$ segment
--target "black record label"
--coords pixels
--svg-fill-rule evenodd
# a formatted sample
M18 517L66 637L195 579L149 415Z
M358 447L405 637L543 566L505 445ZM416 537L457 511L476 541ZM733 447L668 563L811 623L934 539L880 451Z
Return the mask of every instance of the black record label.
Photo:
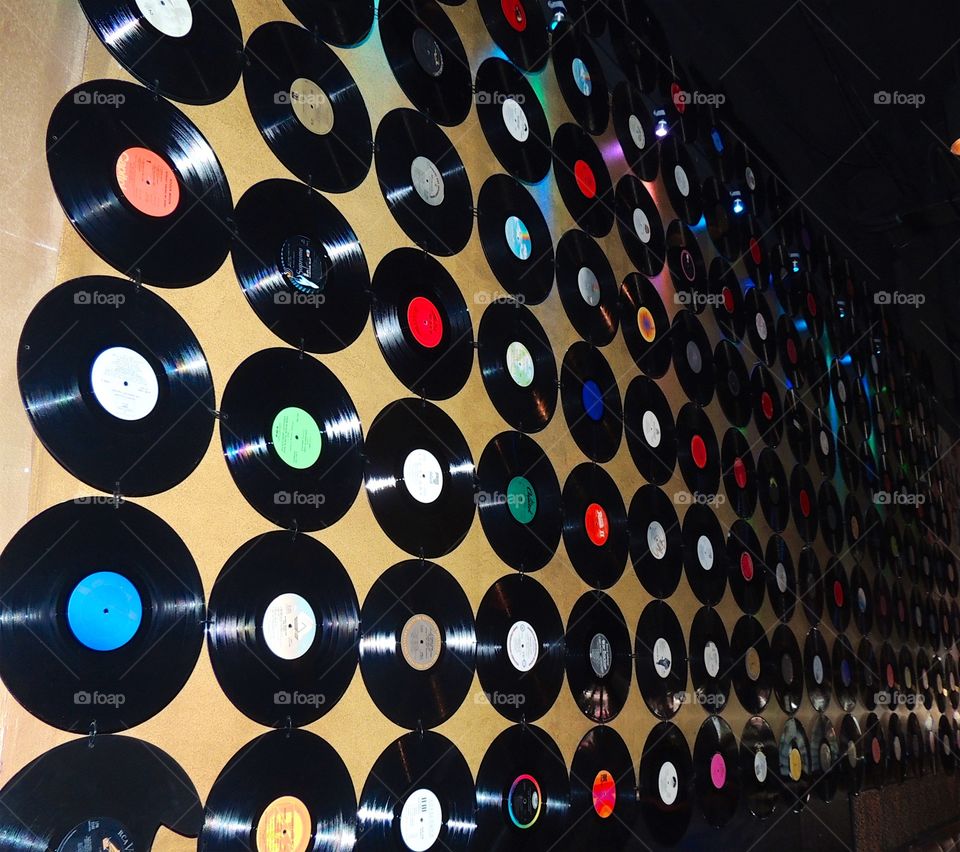
M620 313L623 335L629 351L638 367L648 376L655 379L664 376L670 364L672 351L669 341L670 320L659 293L650 280L638 273L630 273L623 281L620 291Z
M824 601L824 593L820 563L813 548L809 546L804 546L800 553L798 561L798 589L800 596L801 606L809 624L815 627L819 622L822 614Z
M659 718L668 719L674 716L687 699L687 652L682 628L676 615L667 603L661 600L649 602L642 612L637 627L634 650L638 686L648 708Z
M597 346L605 346L614 339L619 323L619 288L609 261L598 243L577 228L564 233L557 247L557 288L565 311L576 331L584 340Z
M562 200L573 218L582 229L594 237L602 237L609 233L613 225L615 212L612 181L608 168L598 148L592 139L577 125L567 123L561 125L556 131L553 138L554 173Z
M585 455L598 462L609 461L616 453L621 443L623 428L623 412L620 394L612 369L597 349L585 342L578 342L571 345L563 359L560 383L560 398L568 428L577 445Z

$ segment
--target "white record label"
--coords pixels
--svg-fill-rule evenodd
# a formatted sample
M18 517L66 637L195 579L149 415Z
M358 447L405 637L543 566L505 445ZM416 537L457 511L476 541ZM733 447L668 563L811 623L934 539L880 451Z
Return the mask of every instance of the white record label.
M404 461L403 472L404 484L412 497L420 503L429 504L438 499L443 488L443 481L442 470L439 460L428 450L418 448L410 452Z
M433 847L440 835L443 825L442 807L439 798L432 790L421 788L412 792L405 801L400 814L400 832L402 841L411 852L424 852Z
M537 662L539 651L539 642L537 634L532 625L525 621L520 620L513 623L508 631L506 643L507 654L510 662L517 671L524 672L530 671Z
M165 35L176 38L182 37L189 33L192 28L193 18L192 10L188 0L135 0L136 5L142 15L152 26Z
M99 404L111 415L121 420L132 421L143 419L155 409L159 395L159 386L156 374L146 359L139 353L126 347L119 346L105 349L94 359L90 373L92 391Z
M314 641L316 634L317 622L314 610L306 599L295 593L284 593L273 599L267 606L263 617L262 628L264 640L271 652L281 659L288 660L298 659L308 652Z
M444 182L442 174L435 164L427 158L422 156L416 156L411 165L411 180L414 188L421 199L427 204L434 207L442 205L444 201Z

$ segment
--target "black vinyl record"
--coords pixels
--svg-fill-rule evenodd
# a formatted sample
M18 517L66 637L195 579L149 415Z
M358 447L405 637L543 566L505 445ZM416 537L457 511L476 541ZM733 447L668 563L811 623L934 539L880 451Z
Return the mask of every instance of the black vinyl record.
M876 713L871 713L865 718L863 736L865 744L865 786L869 788L880 788L885 784L886 761L886 741L882 726Z
M325 529L343 517L353 503L360 487L363 470L363 439L358 412L340 380L320 361L291 349L278 348L259 351L240 364L225 387L221 404L220 432L224 458L235 484L253 508L276 525L300 531Z
M839 554L844 548L844 540L845 536L843 508L838 497L836 489L830 480L824 480L819 487L817 501L819 509L820 527L824 540L832 554Z
M719 444L711 422L704 409L694 403L685 403L678 413L676 426L677 442L677 458L679 467L693 500L700 501L714 502L719 488L721 464Z
M811 768L810 745L803 726L800 721L792 717L786 720L778 742L779 760L778 772L781 785L780 795L787 807L795 811L801 811L805 806L812 781Z
M801 362L802 340L792 318L786 314L782 314L777 322L776 338L780 363L786 377L794 388L803 385L803 374L801 368Z
M546 332L529 308L512 302L495 302L485 309L479 325L477 340L479 365L485 388L500 416L514 428L530 433L539 432L550 422L556 409L558 390L558 374L555 358Z
M533 439L519 432L502 432L489 442L481 455L477 468L477 501L479 518L485 534L495 552L510 567L528 573L538 570L548 563L555 554L561 535L562 515L560 484L550 461Z
M647 830L656 842L671 846L676 844L685 834L691 818L695 771L688 746L680 729L670 722L660 722L652 728L646 739L640 761L638 783L639 809Z
M822 801L829 803L834 799L839 785L841 772L839 762L841 758L839 741L833 725L827 716L821 714L816 719L811 737L810 754L814 790Z
M436 727L455 713L467 695L474 677L476 641L474 616L469 601L457 580L439 565L421 560L408 560L390 567L378 578L368 593L361 610L360 670L367 690L380 711L394 723L409 729Z
M739 342L744 335L746 323L743 291L736 272L726 259L718 255L711 262L708 272L709 290L714 308L714 316L724 337L733 342Z
M501 852L520 849L536 852L547 852L557 844L567 827L570 808L570 782L564 759L557 745L547 732L533 725L515 725L501 732L491 744L484 755L477 774L475 815L477 826L472 848Z
M691 311L685 309L677 312L674 317L669 331L673 363L680 385L690 400L704 407L712 400L714 393L714 374L713 351L703 326Z
M577 333L586 341L601 347L610 343L615 337L619 324L619 287L609 260L600 245L585 233L577 229L571 229L561 237L556 250L556 271L557 289L566 314Z
M749 811L756 817L762 820L770 817L777 810L780 785L777 775L779 755L776 739L768 723L761 716L753 716L747 721L740 739L740 760L743 797Z
M610 34L617 62L626 77L643 92L654 92L658 82L668 71L670 48L663 30L644 3L633 0L606 0L610 25Z
M696 793L700 808L708 824L718 829L727 824L738 808L741 792L741 782L739 770L739 753L736 739L728 723L719 715L712 715L702 723L698 732L693 751Z
M555 270L555 256L551 233L540 207L528 190L514 178L499 173L487 179L480 190L477 206L478 230L484 255L496 280L512 295L524 304L535 305L545 300L553 285Z
M663 377L670 365L672 353L669 341L670 320L658 291L651 281L638 273L629 273L620 287L620 322L624 339L630 353L638 367L648 376L655 379Z
M674 303L688 308L700 315L711 301L708 291L708 282L705 262L694 233L690 228L679 220L674 220L666 227L666 260L675 292Z
M318 353L328 353L344 349L360 335L368 318L370 277L364 252L350 224L326 198L296 182L283 179L271 179L253 185L238 201L235 215L236 231L232 245L233 268L247 301L266 327L292 347Z
M102 79L84 83L64 95L54 109L47 128L46 145L48 167L55 192L68 219L87 244L110 265L135 281L161 286L180 287L196 284L211 276L223 263L229 247L228 223L233 211L230 189L217 156L197 127L176 107L141 87L127 82Z
M411 391L428 399L446 399L460 391L470 376L474 358L473 326L467 306L459 287L444 267L430 255L412 248L398 248L386 255L377 267L372 284L372 317L375 335L382 354L395 375Z
M753 400L753 417L761 437L765 444L770 447L777 447L781 441L783 430L783 407L777 384L770 370L760 362L753 367L751 374L751 388Z
M695 700L708 714L723 712L727 704L730 689L732 664L729 642L723 620L712 606L703 606L696 614L691 622L688 659Z
M727 498L730 502L735 513L741 518L750 518L755 512L758 496L757 472L751 449L741 431L732 427L725 432L721 448L721 459L722 477Z
M550 54L549 30L542 6L537 0L478 0L479 9L486 27L494 41L514 64L526 71L538 71L543 67Z
M589 461L574 467L564 484L562 495L563 517L563 540L568 557L577 573L586 584L597 589L609 588L620 579L625 567L629 544L627 517L623 499L615 482L602 467Z
M412 849L466 852L476 829L474 814L474 783L470 768L460 751L450 740L432 731L407 733L395 740L380 754L366 779L359 799L356 852L408 851Z
M643 183L628 173L617 182L615 197L616 223L620 239L633 266L647 277L657 275L663 268L667 258L666 239L662 222L656 203Z
M375 164L381 190L388 208L401 228L418 246L435 255L450 256L465 248L473 229L473 196L468 175L461 159L446 133L428 118L413 110L400 108L386 114L377 128L375 142Z
M857 562L851 571L849 581L849 587L851 599L850 607L854 623L861 635L868 635L872 627L874 618L874 601L869 577L861 565ZM884 595L884 610L887 614L891 607L889 589Z
M716 392L722 411L731 425L741 428L747 427L751 417L753 406L750 379L744 360L737 347L728 340L722 340L717 345L714 352Z
M304 730L270 731L247 743L230 759L214 782L206 803L205 820L198 847L206 852L225 852L238 849L259 849L285 845L309 852L336 852L348 838L351 845L356 834L357 801L349 771L338 753L323 738Z
M404 93L419 110L438 124L452 126L461 124L469 113L472 97L472 81L468 58L456 28L436 0L379 0L377 15L381 44L393 74Z
M794 522L801 539L808 543L813 542L816 538L819 520L818 502L811 477L804 466L797 464L792 470L790 478L790 500Z
M842 718L838 739L838 746L841 757L838 767L840 771L841 782L848 793L854 794L859 793L863 786L865 778L865 757L862 732L860 726L855 717L847 713Z
M658 138L655 133L655 124L653 116L639 91L626 79L614 86L611 109L615 133L628 166L641 180L651 182L655 180L659 171Z
M727 555L730 586L737 604L744 613L755 614L760 608L763 602L766 585L766 574L768 570L763 561L763 553L756 533L753 528L746 520L738 519L731 525L727 540Z
M364 477L368 498L377 521L393 542L409 553L430 558L448 553L462 541L472 524L475 509L474 466L467 442L453 420L435 405L421 400L404 399L388 404L377 416L369 429L364 458Z
M904 731L896 713L890 713L887 723L887 742L888 750L887 759L889 774L892 780L902 784L905 779L907 768L907 757L904 738Z
M773 676L770 646L764 630L759 621L751 615L744 615L739 618L734 627L731 637L731 655L733 666L731 672L734 689L740 703L749 713L761 713L768 704L773 684Z
M789 446L796 462L801 465L806 465L809 459L812 447L811 431L809 417L806 409L795 389L791 388L786 391L783 398L783 415Z
M831 658L833 677L833 692L841 709L849 714L854 708L857 701L858 669L859 663L849 639L844 635L835 636Z
M786 624L792 619L797 601L797 581L792 556L786 543L781 536L774 534L769 538L765 554L765 563L767 567L767 590L771 605L778 618Z
M878 632L885 638L889 637L895 625L898 637L902 642L908 639L910 631L910 618L907 606L906 594L901 581L896 581L891 589L884 576L878 573L875 579L874 592L875 610L875 621Z
M612 180L607 166L596 144L587 133L575 124L565 123L558 127L553 138L554 174L561 197L568 211L578 225L591 236L602 237L609 233L613 225L615 212Z
M819 623L823 609L824 598L821 569L819 561L813 548L808 545L802 548L798 561L798 591L800 596L801 608L810 625L815 626Z
M553 706L562 688L565 656L563 625L559 611L546 589L529 576L509 575L495 582L486 592L478 608L476 619L477 650L476 657L477 672L487 700L500 714L512 721L536 721Z
M49 453L78 479L102 491L130 496L154 494L172 488L192 472L206 452L213 430L214 389L207 361L196 337L177 312L152 292L116 278L93 276L70 280L48 292L32 310L23 327L17 351L17 375L22 401L35 431Z
M640 487L631 500L628 517L631 561L639 579L645 590L655 598L668 598L676 589L680 578L683 561L683 549L681 529L676 510L671 500L664 491L651 483Z
M683 631L677 616L668 604L661 600L654 600L647 604L640 616L635 636L634 655L638 686L647 706L654 715L662 719L673 718L687 699L687 676L688 672L687 651Z
M589 39L577 26L564 21L552 27L551 57L559 90L568 109L580 126L592 135L601 135L609 125L610 95L602 65Z
M751 353L769 367L775 363L777 355L777 336L773 318L767 300L757 287L751 287L746 291L744 309L746 317L746 331Z
M197 837L203 824L203 808L191 778L172 757L154 745L134 738L99 734L95 737L76 739L48 750L12 775L0 793L3 806L0 816L0 832L7 850L56 850L62 852L77 850L149 850L161 825L183 837Z
M342 697L353 677L358 661L359 605L352 581L343 565L327 547L309 536L274 532L261 535L241 546L227 561L212 589L209 603L207 641L213 669L221 688L239 710L261 725L276 727L306 725L326 714Z
M623 428L623 410L619 389L613 372L606 360L594 346L582 341L571 345L563 359L560 382L560 398L567 426L576 444L587 457L599 462L609 461L616 453L621 443Z
M226 0L191 4L188 0L154 3L131 0L83 0L80 4L93 31L111 54L131 75L163 96L188 104L210 104L225 98L239 81L242 62L243 39L239 20L232 1Z
M571 843L578 845L599 843L602 848L620 848L627 843L631 833L636 811L636 776L631 755L621 736L610 726L598 726L589 730L577 746L572 758L570 775L571 789L571 818L576 826L571 833Z
M358 44L366 38L373 26L375 14L374 0L283 0L286 6L308 30L317 32L324 41L339 47L350 47Z
M619 608L613 598L601 591L589 591L578 599L571 610L565 633L567 682L577 706L588 718L598 723L608 723L622 710L628 696L633 667L632 650L627 625Z
M771 648L773 679L773 691L782 710L789 715L795 714L800 707L803 695L804 679L804 666L798 641L792 629L785 624L779 624L774 632L771 641Z
M676 134L661 140L660 149L661 177L667 192L667 196L673 209L680 218L689 225L697 225L702 217L703 209L699 180L692 158L685 145Z
M334 52L315 36L301 27L280 21L272 21L257 28L248 39L244 72L244 89L249 109L264 140L283 165L310 187L329 192L346 192L359 186L368 174L373 157L373 138L370 118L362 95L350 73Z
M807 694L811 704L818 713L823 711L830 705L832 684L832 674L831 659L823 636L818 628L814 627L808 631L804 644L804 671Z
M778 533L783 532L786 528L790 512L790 497L787 477L776 451L768 447L764 447L757 458L757 477L759 498L763 514L771 530Z
M828 612L833 629L840 633L845 631L850 620L852 607L851 600L851 589L846 570L841 562L835 557L831 557L827 564L824 576L824 586Z
M9 692L30 713L49 724L67 731L109 733L130 728L154 716L178 695L193 670L202 647L205 612L203 589L195 561L177 533L157 516L136 504L95 497L80 497L42 511L17 532L0 555L0 588L3 604L0 632L4 653L0 661L0 676Z
M716 605L722 598L727 586L727 555L724 533L716 514L710 506L696 501L688 507L683 518L682 537L682 553L688 583L699 601L707 605Z
M908 716L905 737L905 741L907 753L907 769L909 777L920 778L926 773L927 766L925 740L925 735L916 712L911 712Z
M859 673L860 701L869 711L875 708L880 687L879 664L872 644L868 638L864 637L860 642L857 651L857 658ZM917 666L920 676L921 684L924 676L920 657L918 653Z

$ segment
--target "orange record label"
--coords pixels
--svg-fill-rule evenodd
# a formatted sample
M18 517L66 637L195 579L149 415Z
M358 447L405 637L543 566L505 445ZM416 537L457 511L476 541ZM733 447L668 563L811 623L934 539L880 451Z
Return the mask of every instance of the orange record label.
M153 217L160 218L170 215L177 208L180 198L180 187L174 171L157 153L141 147L133 147L123 150L116 163L116 179L122 194L130 204L140 212Z
M308 809L300 799L290 796L284 796L273 801L264 810L257 824L256 843L258 852L306 852L310 844L311 834L311 818Z

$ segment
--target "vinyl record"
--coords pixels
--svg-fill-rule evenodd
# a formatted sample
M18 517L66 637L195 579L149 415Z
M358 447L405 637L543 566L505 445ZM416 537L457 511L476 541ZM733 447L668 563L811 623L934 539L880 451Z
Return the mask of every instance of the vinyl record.
M801 811L805 806L812 781L810 747L804 728L800 721L792 717L786 720L778 742L779 760L778 772L781 785L781 797L786 806L795 811Z
M382 354L397 378L410 390L428 399L447 399L462 389L472 370L474 355L474 340L471 318L459 287L443 266L428 254L412 248L399 248L389 253L379 264L372 282L372 316L375 335Z
M687 697L687 654L683 631L677 616L667 603L661 600L653 600L645 607L638 622L635 638L634 654L638 686L647 706L654 715L662 719L669 719L677 713Z
M653 92L662 76L667 73L670 51L664 31L645 5L635 0L606 0L610 25L610 35L618 65L631 83L644 92Z
M753 716L747 721L740 739L740 760L743 797L749 811L759 819L767 819L775 812L779 804L778 796L780 783L776 773L779 762L779 753L776 739L768 723L761 716Z
M824 576L824 586L830 623L838 633L845 632L851 617L851 589L846 570L841 562L835 557L831 557L827 564Z
M547 297L553 285L555 266L554 248L549 228L540 207L528 190L515 179L506 175L498 174L487 179L480 190L477 207L478 229L484 255L495 278L504 289L523 303L531 305L539 304Z
M751 352L768 367L773 365L776 360L777 352L777 335L772 315L766 299L755 286L747 290L745 297L746 330Z
M654 199L642 182L630 174L626 174L617 183L615 197L616 223L621 242L633 266L646 276L655 276L662 270L667 258L667 247L663 224Z
M666 260L675 292L674 303L688 308L700 315L711 301L708 291L707 272L702 252L697 242L694 232L679 220L673 220L666 228Z
M161 825L183 837L197 837L203 824L203 808L191 778L173 758L156 746L134 738L99 734L94 737L76 739L50 749L12 775L0 793L4 808L0 820L0 832L7 850L149 850Z
M472 848L501 852L522 849L532 852L546 852L558 843L568 825L570 806L570 782L563 756L553 739L543 730L534 726L515 725L501 732L486 751L477 774L475 815L477 826Z
M284 166L310 187L329 192L346 192L359 186L368 174L373 157L373 138L370 118L362 95L350 73L334 52L315 36L301 27L280 21L273 21L256 28L247 42L244 72L244 90L253 119L268 146Z
M800 596L801 608L808 622L812 626L819 624L823 609L824 597L821 567L815 552L810 546L804 546L800 553L798 561L798 589Z
M863 788L865 777L865 757L862 732L855 717L848 713L843 716L838 737L838 746L841 757L838 767L842 784L847 793L856 794Z
M356 852L445 849L449 852L467 852L475 830L473 777L468 764L454 743L434 731L407 733L390 744L378 757L366 779L359 799Z
M627 625L619 608L613 598L601 591L589 591L578 599L571 610L565 633L567 682L577 706L591 720L598 723L607 723L617 716L622 709L628 697L633 668L632 651Z
M679 468L694 500L701 501L714 502L720 485L720 448L710 420L703 408L691 402L684 405L678 414L676 427L677 435L677 456Z
M629 543L629 538L626 509L619 488L607 472L597 464L585 462L573 468L564 485L562 495L564 545L569 559L577 573L586 584L596 589L605 589L615 584L624 572Z
M865 788L879 788L884 786L886 778L886 740L881 723L876 713L870 713L865 719L863 736L865 744Z
M808 407L815 405L819 407L827 405L829 400L829 386L826 359L823 349L815 337L806 338L803 349L802 362L806 377L806 388L804 392Z
M801 362L802 340L792 318L784 313L777 321L776 332L777 347L781 365L785 376L794 388L803 385L803 374L801 368Z
M737 428L730 428L725 433L721 449L721 461L722 477L727 498L736 514L741 518L751 518L755 511L758 497L757 472L750 447L742 433Z
M238 849L289 848L311 852L333 852L346 843L353 844L357 826L357 801L349 771L338 753L323 738L304 730L285 730L266 733L248 743L230 759L213 784L206 804L205 821L198 848L215 852Z
M331 551L312 537L275 532L258 536L240 547L227 561L215 583L210 596L207 639L213 669L221 688L239 710L261 725L276 727L307 725L326 714L339 701L352 680L358 662L359 606L353 584L345 568Z
M865 637L860 642L857 651L859 674L860 700L864 707L870 710L874 709L877 703L877 698L880 687L879 665L872 643ZM920 657L918 654L917 666L922 682L923 676Z
M714 374L713 351L704 328L692 312L684 309L677 312L674 317L669 331L673 363L681 388L690 400L705 407L712 400L714 393Z
M556 273L557 287L564 309L574 328L582 338L596 346L606 346L615 338L619 323L619 289L616 278L604 251L591 237L577 229L571 229L560 238L556 254Z
M550 422L556 409L558 390L558 376L556 362L547 334L530 309L513 302L495 302L485 309L478 328L478 359L484 386L496 410L507 423L517 429L530 433L539 432Z
M601 848L622 848L630 837L636 813L636 778L631 755L621 736L611 726L598 726L589 730L577 746L572 758L570 775L571 789L571 818L575 826L571 833L570 842L579 848L584 844L598 843Z
M791 553L782 536L775 534L769 538L765 553L765 563L767 567L767 589L771 605L777 617L785 623L789 623L793 616L797 599L797 580Z
M659 171L659 162L658 139L655 132L655 122L650 110L639 91L626 79L616 84L613 91L611 109L615 133L628 167L643 181L651 182L655 180Z
M552 25L551 57L559 91L572 116L583 129L595 136L602 134L609 124L610 95L602 65L589 39L581 29L565 20Z
M571 345L563 359L560 382L560 398L567 426L576 444L587 457L599 462L605 462L613 458L620 446L623 429L623 412L620 394L613 372L603 355L588 343L580 341Z
M868 635L873 625L874 613L874 604L869 577L861 565L857 562L851 571L849 581L849 589L851 600L850 608L854 622L860 635ZM891 604L889 590L887 590L884 596L883 604L885 613L889 613Z
M672 351L669 341L670 320L658 291L651 281L638 273L629 273L620 287L620 321L624 340L630 353L638 367L648 376L655 379L660 378L666 373L671 361Z
M136 504L95 497L80 497L40 512L17 532L0 555L0 585L4 609L0 632L4 653L0 660L0 675L6 688L26 710L46 723L68 731L109 733L130 728L154 716L177 696L193 670L201 650L205 612L203 589L195 561L178 534L157 516Z
M369 429L364 458L364 481L373 514L390 539L405 551L421 557L432 558L448 553L462 541L472 524L475 509L474 466L467 442L453 420L439 408L428 402L405 399L388 404L377 416Z
M93 31L113 57L134 77L164 97L190 104L210 104L225 98L235 87L240 77L243 36L235 8L231 0L217 0L211 3L191 4L186 0L158 4L133 0L82 0L81 7Z
M330 353L348 347L360 334L368 320L370 276L364 252L350 224L325 197L291 180L271 179L255 184L239 200L235 215L236 231L232 245L233 268L247 301L266 327L292 347L318 353Z
M676 510L668 495L655 485L647 484L639 488L630 503L628 518L630 538L630 555L633 566L642 585L649 594L657 598L667 598L676 590L681 574L683 558L681 529Z
M434 0L380 0L377 12L381 44L392 72L400 87L416 108L438 124L450 126L460 125L468 115L471 106L472 82L468 58L456 28L442 7Z
M682 552L688 583L699 601L708 605L714 605L720 602L726 589L727 581L727 552L723 530L716 515L710 506L696 501L688 507L683 519L682 538Z
M844 540L845 534L843 508L838 497L836 489L830 480L824 480L819 487L817 501L819 508L820 528L825 542L831 553L838 554L844 550Z
M783 432L783 407L778 387L771 371L760 362L752 368L750 381L753 400L753 416L761 437L766 445L774 448L779 445Z
M703 213L703 208L699 180L693 160L686 146L678 136L670 135L660 141L660 157L661 175L668 199L673 209L680 218L690 226L698 225Z
M789 445L795 461L799 464L805 466L809 459L812 447L810 423L807 411L795 389L791 388L787 390L783 397L784 421Z
M374 0L304 0L283 0L286 6L308 30L317 32L324 41L339 47L350 47L358 44L366 38L373 26L375 13Z
M833 691L840 706L845 712L851 712L856 705L857 695L858 661L848 638L841 634L834 638L831 660L833 675Z
M35 433L52 456L78 479L102 491L130 496L153 495L177 485L192 472L206 452L213 430L214 390L207 361L196 337L177 312L152 292L116 278L93 276L70 280L48 292L32 310L23 327L17 351L17 374L21 397Z
M773 681L773 664L769 642L761 625L753 616L745 615L739 618L734 627L731 637L731 655L733 666L731 672L734 689L740 703L749 713L761 713L769 702Z
M478 0L479 9L485 25L493 40L514 64L525 71L538 71L543 67L550 54L550 46L548 25L541 4L534 0Z
M804 645L804 673L808 697L813 708L818 712L822 712L830 705L832 680L831 660L826 643L819 629L813 627L807 634Z
M226 385L221 403L220 431L224 458L235 484L252 507L271 522L291 530L310 531L326 528L342 518L356 499L363 473L363 438L357 411L347 392L335 375L316 359L290 349L274 348L255 353L239 365Z
M768 230L752 213L747 212L736 220L736 233L737 251L744 263L749 278L763 293L769 288L771 273L769 250L765 236Z
M792 470L790 478L790 500L794 522L801 539L808 543L815 541L817 532L819 519L818 502L811 477L804 466L797 464Z
M803 695L804 679L804 666L798 642L791 628L785 624L780 624L774 631L771 642L771 649L773 676L773 691L782 710L789 715L795 714L800 707Z
M727 555L730 586L738 606L744 613L755 614L762 605L765 591L767 567L763 561L763 553L755 531L747 521L738 518L731 526L727 540Z
M533 439L519 432L503 432L492 439L484 449L477 466L477 501L479 518L485 534L496 554L509 566L526 573L539 570L554 557L561 534L562 514L560 485L550 460Z
M468 175L460 157L447 135L427 117L410 109L400 108L387 113L378 126L375 139L375 164L381 190L388 208L405 234L424 250L436 255L450 256L465 248L473 229L473 196ZM390 0L397 4L423 0ZM381 7L381 22L385 12Z
M905 737L905 741L907 753L907 770L910 777L918 778L923 776L927 770L926 750L924 742L925 738L923 729L915 712L911 712L908 716Z
M841 757L838 737L832 723L826 715L819 715L814 724L810 744L810 756L814 790L820 799L826 803L830 803L836 795L840 779L839 761Z
M711 261L708 272L709 291L714 309L714 316L724 337L734 342L739 342L744 335L746 322L743 292L735 270L724 258L718 255Z
M565 123L558 127L553 138L554 174L561 197L568 211L578 225L591 236L602 237L608 234L612 228L615 214L612 180L607 166L596 144L587 133L575 124Z
M670 722L660 722L652 728L645 742L639 766L639 810L648 832L657 843L673 846L685 835L691 817L695 770L688 746L680 729Z
M727 704L730 687L732 662L729 643L723 621L715 609L710 606L704 606L695 614L690 628L689 651L689 665L695 700L708 713L722 713Z
M453 715L463 702L473 681L476 643L474 616L468 599L457 580L439 565L421 560L408 560L390 567L378 578L368 593L361 610L360 671L370 697L384 715L394 723L409 729L435 727Z
M768 446L761 450L757 460L757 477L759 497L764 516L771 530L778 533L783 532L786 528L790 512L790 496L786 474L776 452Z
M874 583L874 603L875 621L879 634L885 638L889 637L895 625L898 638L902 641L906 641L910 632L910 617L907 606L907 598L901 582L896 581L891 588L882 574L877 574Z
M720 828L728 823L738 808L741 792L738 745L729 724L719 715L711 715L700 725L693 751L696 795L701 810L707 823L713 827Z
M721 340L714 351L716 394L722 410L729 423L740 428L745 428L750 420L753 408L750 378L743 359L737 347L728 340Z

